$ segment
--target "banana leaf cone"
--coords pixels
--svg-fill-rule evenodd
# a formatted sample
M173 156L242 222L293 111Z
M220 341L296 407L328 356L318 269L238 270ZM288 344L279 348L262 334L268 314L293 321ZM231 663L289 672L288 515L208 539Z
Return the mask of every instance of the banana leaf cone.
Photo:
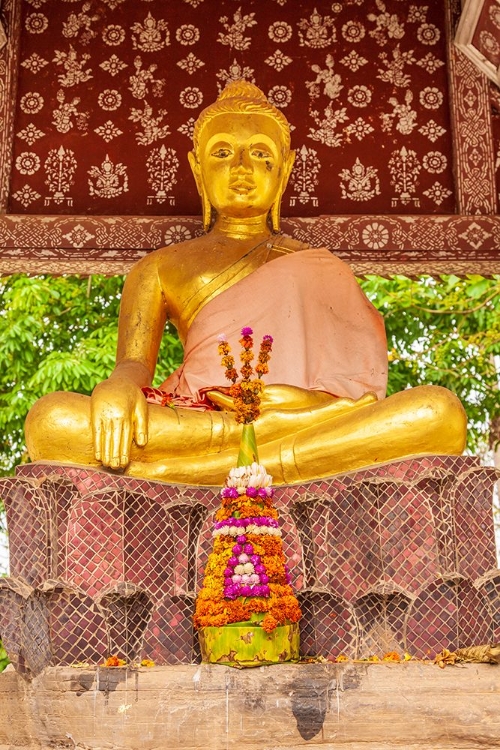
M237 467L249 466L253 463L259 463L255 430L253 422L248 424L243 424L243 428L240 443L239 452L237 460Z
M294 623L278 626L270 633L266 632L258 623L247 622L230 624L219 627L204 627L199 632L199 640L203 662L214 663L235 667L253 667L299 660L299 623Z
M198 633L203 662L213 663L242 668L281 663L299 660L300 641L298 621L283 620L271 630L266 630L262 625L266 612L251 613L249 619L243 622L230 622L221 626L205 625L199 628ZM243 424L243 429L237 463L238 468L249 467L254 463L259 463L254 423ZM211 575L217 578L223 577L223 570L211 571ZM233 546L237 539L227 536L227 545ZM283 557L284 575L289 585L289 577ZM294 620L300 618L300 610L297 604ZM235 518L240 519L240 509L233 510ZM242 595L238 601L246 602L246 595ZM250 541L255 530L248 536ZM207 567L210 565L211 555ZM265 558L261 561L265 564Z

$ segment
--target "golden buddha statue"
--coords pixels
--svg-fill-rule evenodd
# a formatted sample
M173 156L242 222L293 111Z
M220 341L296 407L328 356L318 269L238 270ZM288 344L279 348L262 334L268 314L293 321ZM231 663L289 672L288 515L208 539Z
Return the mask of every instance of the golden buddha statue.
M194 147L189 160L202 201L205 235L154 251L134 265L124 285L119 321L119 336L116 367L108 379L96 386L92 396L57 392L41 398L31 409L25 426L30 459L70 463L119 470L128 475L179 483L221 485L235 462L242 430L233 417L231 398L214 387L223 385L224 375L217 353L217 337L223 333L235 344L243 326L251 325L257 338L271 333L275 343L256 431L261 461L278 484L309 480L414 455L441 453L461 454L465 444L466 420L462 405L452 393L440 387L422 386L385 398L387 351L382 318L361 291L349 267L325 249L313 248L278 234L280 204L293 163L288 122L255 85L242 81L229 84L216 101L199 115L194 132ZM184 347L184 364L160 387L182 405L172 409L147 402L142 389L151 385L165 321L175 324ZM215 410L194 409L201 388Z

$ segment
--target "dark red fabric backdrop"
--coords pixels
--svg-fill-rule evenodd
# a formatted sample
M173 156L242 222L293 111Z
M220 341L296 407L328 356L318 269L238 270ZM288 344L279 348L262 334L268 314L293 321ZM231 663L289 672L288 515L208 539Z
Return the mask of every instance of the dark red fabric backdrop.
M282 0L139 0L24 0L10 212L41 214L144 214L199 215L199 201L186 159L194 120L228 80L243 77L257 83L293 124L292 145L297 151L297 161L283 205L283 215L453 213L455 209L448 103L443 0L423 4L396 0L345 0L341 2Z

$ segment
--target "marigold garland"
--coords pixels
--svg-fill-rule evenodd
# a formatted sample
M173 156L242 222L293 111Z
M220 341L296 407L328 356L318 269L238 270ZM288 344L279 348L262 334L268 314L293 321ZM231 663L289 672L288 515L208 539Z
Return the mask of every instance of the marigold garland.
M237 383L238 374L230 346L224 335L219 336L218 352L221 357L221 363L225 370L225 376L232 384L229 389L230 396L234 399L235 415L236 421L241 424L249 424L259 417L261 397L264 385L261 377L269 372L268 363L270 359L273 341L272 335L267 334L263 337L258 355L258 360L254 370L251 363L254 358L253 347L253 330L249 327L244 327L241 332L242 337L239 341L242 347L240 359L243 364L240 370L242 381ZM258 376L253 378L254 374Z

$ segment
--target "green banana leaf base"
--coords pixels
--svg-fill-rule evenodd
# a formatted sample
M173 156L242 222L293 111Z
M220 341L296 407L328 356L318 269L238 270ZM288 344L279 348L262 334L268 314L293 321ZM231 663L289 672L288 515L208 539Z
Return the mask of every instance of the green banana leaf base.
M214 663L236 667L251 667L299 660L299 623L292 623L277 627L271 633L267 633L262 627L251 622L226 625L221 627L205 627L198 632L203 662Z

